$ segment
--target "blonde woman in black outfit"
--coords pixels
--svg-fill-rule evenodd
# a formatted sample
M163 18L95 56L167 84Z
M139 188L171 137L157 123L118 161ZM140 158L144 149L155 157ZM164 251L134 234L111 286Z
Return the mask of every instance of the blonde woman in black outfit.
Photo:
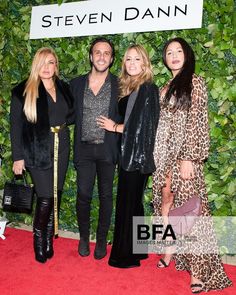
M43 263L54 255L53 246L54 223L53 208L54 201L53 194L53 167L54 145L54 138L53 127L57 126L59 139L57 182L57 193L58 205L60 202L62 191L67 169L69 156L69 141L70 143L68 124L72 123L73 117L73 100L68 85L58 78L58 58L54 51L50 48L41 48L36 53L33 60L30 74L27 80L23 81L12 90L12 96L10 116L11 126L11 137L13 164L13 172L17 175L21 175L26 168L30 173L34 185L37 198L33 227L34 235L34 243L35 259L39 262Z
M123 118L122 123L115 122L105 117L100 117L98 120L100 127L110 131L122 133L121 138L121 146L119 166L119 176L116 207L115 230L113 244L109 261L109 265L120 268L127 268L140 266L140 259L147 258L147 254L134 254L132 246L132 222L133 216L144 216L144 210L142 201L145 187L149 176L155 169L153 154L155 135L159 114L159 102L158 87L152 82L153 75L149 58L145 49L139 45L132 45L127 50L123 59L119 87L120 92L119 107L120 116Z

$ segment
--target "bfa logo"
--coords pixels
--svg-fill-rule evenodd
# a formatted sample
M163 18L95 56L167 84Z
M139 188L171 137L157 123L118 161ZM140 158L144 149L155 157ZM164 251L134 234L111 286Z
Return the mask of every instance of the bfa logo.
M137 239L140 240L147 240L151 238L152 240L156 240L158 235L159 237L159 239L164 240L168 237L170 237L174 240L176 240L176 237L173 229L171 225L169 223L164 229L164 225L162 224L153 224L150 226L146 224L137 224Z

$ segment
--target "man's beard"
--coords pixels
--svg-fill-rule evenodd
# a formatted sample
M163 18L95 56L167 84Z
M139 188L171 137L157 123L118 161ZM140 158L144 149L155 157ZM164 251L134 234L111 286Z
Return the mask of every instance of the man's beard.
M102 69L102 70L97 68L95 64L92 63L92 67L94 68L96 72L101 73L102 73L106 72L109 68L110 65L109 64L106 68Z

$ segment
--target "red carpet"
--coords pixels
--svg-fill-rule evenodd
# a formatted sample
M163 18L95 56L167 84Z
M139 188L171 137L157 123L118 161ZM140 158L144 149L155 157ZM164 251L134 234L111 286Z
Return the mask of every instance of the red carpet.
M45 264L40 264L34 261L34 255L32 247L32 233L28 231L6 228L5 234L6 240L0 239L0 295L73 295L77 294L94 295L117 295L130 294L134 295L141 294L161 294L170 295L179 294L184 295L191 294L189 287L189 275L185 272L177 272L174 268L173 262L169 268L160 270L156 268L157 255L150 255L149 259L142 261L141 267L130 269L118 269L108 266L107 261L108 257L100 261L94 260L92 251L91 256L83 258L78 255L77 251L78 241L76 240L61 238L57 239L54 244L55 256ZM236 266L225 265L226 272L233 282L234 286L219 292L213 291L207 293L215 295L219 294L226 295L236 294ZM94 244L91 244L91 250L94 251Z

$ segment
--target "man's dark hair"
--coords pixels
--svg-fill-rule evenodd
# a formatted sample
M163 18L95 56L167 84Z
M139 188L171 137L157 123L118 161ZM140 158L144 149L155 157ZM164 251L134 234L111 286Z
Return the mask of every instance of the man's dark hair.
M92 66L92 64L90 58L90 57L92 54L93 49L96 44L101 42L109 44L112 50L112 51L111 55L113 60L112 61L111 65L109 66L111 67L113 63L115 54L114 44L109 40L104 37L99 37L95 39L94 39L92 43L91 44L89 51L89 58L91 66Z

